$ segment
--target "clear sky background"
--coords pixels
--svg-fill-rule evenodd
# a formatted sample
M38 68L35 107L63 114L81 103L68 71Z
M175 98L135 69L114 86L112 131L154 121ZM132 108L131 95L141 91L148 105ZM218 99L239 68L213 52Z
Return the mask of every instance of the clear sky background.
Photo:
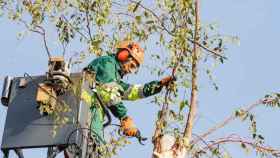
M201 18L203 23L218 22L221 34L228 35L234 35L240 38L240 46L229 46L226 52L229 59L224 64L217 67L214 72L215 79L220 88L216 92L207 78L201 78L199 101L198 117L196 125L194 129L194 133L199 134L220 121L229 115L236 109L243 105L249 105L270 92L279 92L280 78L279 69L280 65L279 61L280 57L279 51L280 23L279 19L280 11L279 9L280 1L274 0L202 0L201 9ZM22 76L25 71L33 75L43 74L47 69L47 57L44 51L42 42L38 35L32 34L22 40L17 40L16 34L24 29L0 17L0 88L3 84L4 75L17 76ZM260 131L265 137L265 143L280 149L280 142L279 138L280 128L279 124L280 116L280 109L264 108L261 107L255 110L257 117L257 125ZM158 107L154 105L150 104L151 98L127 104L129 110L129 114L133 116L137 125L145 136L148 136L150 141L152 136ZM135 157L133 158L151 157L152 147L150 142L145 146L141 146L136 141L132 140L132 144L122 150L117 157L126 158ZM209 138L213 138L233 133L241 133L242 136L248 137L247 133L248 129L247 123L240 123L240 121L235 121ZM159 78L145 73L148 69L142 68L137 76L129 76L126 80L135 83L142 83ZM42 158L46 157L46 149L37 149L35 150L25 150L24 153L27 158ZM245 154L236 146L228 146L229 152L236 157L256 158L256 154ZM0 105L0 142L2 139L2 135L4 127L7 108ZM53 52L58 52L60 49L53 49ZM202 73L201 77L206 77ZM11 154L12 158L16 156Z

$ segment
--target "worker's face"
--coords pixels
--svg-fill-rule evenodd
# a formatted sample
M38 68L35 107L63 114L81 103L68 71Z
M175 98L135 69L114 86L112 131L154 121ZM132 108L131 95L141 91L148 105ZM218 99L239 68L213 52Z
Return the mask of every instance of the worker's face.
M137 61L132 58L129 58L128 61L122 63L122 67L123 71L125 74L132 73L136 73L138 70L139 66L137 62Z

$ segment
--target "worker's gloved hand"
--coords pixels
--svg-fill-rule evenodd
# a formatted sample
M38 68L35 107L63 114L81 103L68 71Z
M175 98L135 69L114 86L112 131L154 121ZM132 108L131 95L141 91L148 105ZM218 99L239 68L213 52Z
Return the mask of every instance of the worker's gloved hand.
M164 77L164 78L160 80L160 84L161 86L165 86L169 84L171 82L176 80L176 78L171 76L166 76L168 77Z
M121 120L121 131L122 131L124 135L128 136L133 137L137 136L138 132L138 130L135 125L131 117L127 116Z
M141 136L141 135L140 131L136 128L134 123L131 117L126 116L126 117L121 120L121 131L122 131L124 135L131 137L133 137L137 138L139 142L142 145L146 145L142 142L147 140L147 138Z

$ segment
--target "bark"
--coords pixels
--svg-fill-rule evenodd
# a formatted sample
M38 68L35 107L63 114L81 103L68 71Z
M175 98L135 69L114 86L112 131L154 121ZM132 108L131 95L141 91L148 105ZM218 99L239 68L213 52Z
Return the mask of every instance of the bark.
M199 11L198 7L199 3L199 0L196 0L195 3L195 28L194 41L195 39L192 55L192 84L190 108L187 121L185 130L183 135L185 142L186 140L185 145L189 145L189 140L191 139L192 135L192 133L193 125L197 109L198 90L198 60L199 62L198 55L198 47L197 42L199 38L198 32L199 30Z
M198 86L198 52L199 46L197 45L199 37L198 33L199 29L199 12L198 8L199 4L199 0L195 0L195 28L192 57L192 81L191 98L190 111L189 111L185 129L183 135L183 139L181 140L176 140L173 136L165 134L164 136L161 130L161 124L164 120L161 116L157 122L156 123L156 128L155 133L153 139L154 148L153 151L153 158L185 158L187 153L187 147L189 146L190 140L192 136L192 132L194 120L196 113L197 106ZM161 113L164 114L165 106L163 106Z

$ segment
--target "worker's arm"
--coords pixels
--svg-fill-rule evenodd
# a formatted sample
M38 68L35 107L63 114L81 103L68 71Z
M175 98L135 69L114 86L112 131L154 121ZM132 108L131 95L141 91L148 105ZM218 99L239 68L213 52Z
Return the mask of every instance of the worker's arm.
M142 86L138 85L131 85L126 83L122 81L121 81L117 83L116 82L112 82L104 84L101 86L97 86L96 91L97 89L97 92L100 96L104 104L109 108L113 115L121 120L122 119L127 116L127 110L122 101L122 99L130 100L134 100L150 96L155 94L161 91L162 87L161 82L159 81L154 81L147 83ZM82 95L83 101L84 99L87 103L88 102L92 101L93 98L91 98L87 95L83 95L84 93Z
M131 85L126 83L122 81L117 82L112 82L104 84L101 86L97 86L96 91L97 89L97 92L100 96L103 102L110 110L113 115L121 120L122 119L127 116L127 110L122 101L122 99L130 100L134 100L150 96L155 94L161 91L162 87L162 86L159 81L153 81L143 85L144 86L136 85Z
M113 117L116 117L120 120L127 116L127 109L124 105L123 102L120 102L114 105L108 106L108 107L113 115L115 116Z
M160 92L163 86L160 83L160 81L152 81L143 85L131 85L126 83L122 81L120 81L120 85L122 86L124 90L122 98L126 100L135 100L151 96L152 95L156 94Z
M119 84L122 86L123 90L124 88L123 99L128 100L135 100L151 96L160 92L164 86L168 85L170 82L175 80L176 79L170 76L168 76L158 81L152 81L143 85L131 85L126 83L122 81L121 80Z

